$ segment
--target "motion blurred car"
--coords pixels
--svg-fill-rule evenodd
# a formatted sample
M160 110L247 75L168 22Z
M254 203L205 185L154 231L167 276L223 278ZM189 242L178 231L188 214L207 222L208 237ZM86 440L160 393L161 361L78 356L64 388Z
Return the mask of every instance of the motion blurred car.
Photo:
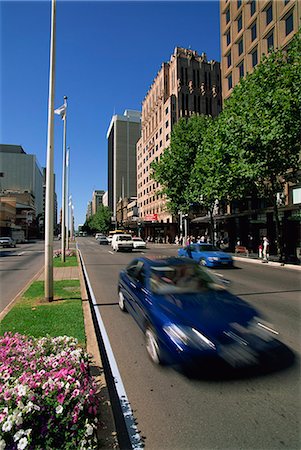
M109 242L106 236L102 235L100 236L98 236L97 241L98 241L100 245L108 245L109 243Z
M211 267L216 267L220 266L233 267L233 259L231 255L224 252L219 249L211 244L203 243L195 244L191 244L185 247L178 250L178 256L183 257L187 257L191 258L198 263L204 266Z
M15 248L16 246L16 244L14 240L10 237L0 237L0 247L7 247L5 248L11 247Z
M151 360L157 364L162 363L201 367L214 360L222 361L229 367L247 367L259 364L263 357L271 353L282 344L276 339L278 332L269 325L255 308L226 290L225 286L213 274L190 259L172 258L153 260L146 258L136 258L120 273L118 285L119 306L122 311L128 311L134 318L145 335L146 349Z
M145 249L146 247L146 243L142 238L138 237L133 237L133 248L136 249Z

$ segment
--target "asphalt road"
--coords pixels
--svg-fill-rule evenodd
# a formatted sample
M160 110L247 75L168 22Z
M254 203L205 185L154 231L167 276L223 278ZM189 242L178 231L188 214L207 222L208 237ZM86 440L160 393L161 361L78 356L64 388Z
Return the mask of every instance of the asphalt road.
M295 352L296 358L294 364L285 369L265 374L247 374L243 377L226 378L222 376L212 377L189 377L171 368L157 367L148 359L144 344L144 336L131 316L120 311L118 306L117 289L118 272L133 258L134 254L112 252L111 247L101 246L92 238L79 238L78 242L97 302L137 424L146 449L163 450L255 449L300 449L301 444L300 421L300 386L300 327L301 305L300 272L279 267L237 261L235 269L218 271L231 281L230 290L260 309L280 332L281 340ZM168 256L177 254L175 246L159 246L146 249L145 254Z
M0 313L4 309L44 265L44 241L37 241L32 243L18 244L16 248L0 248Z

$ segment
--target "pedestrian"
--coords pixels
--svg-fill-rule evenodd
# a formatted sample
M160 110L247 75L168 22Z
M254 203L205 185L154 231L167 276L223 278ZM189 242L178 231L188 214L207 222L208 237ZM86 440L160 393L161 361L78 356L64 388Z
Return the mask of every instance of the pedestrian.
M263 255L262 254L263 249L263 245L260 243L258 250L259 254L259 257L261 260Z
M263 262L266 262L267 264L269 257L269 241L267 237L264 237L263 240L263 248L262 252L263 256Z

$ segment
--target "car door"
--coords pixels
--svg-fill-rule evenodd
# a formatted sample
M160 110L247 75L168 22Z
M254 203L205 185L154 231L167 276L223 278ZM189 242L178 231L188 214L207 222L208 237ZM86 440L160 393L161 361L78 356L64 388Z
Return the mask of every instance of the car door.
M136 270L131 272L129 279L130 288L131 294L131 311L133 316L142 329L144 325L145 319L148 315L147 308L148 305L147 298L149 296L149 292L146 286L146 268L142 261L139 261L136 267Z

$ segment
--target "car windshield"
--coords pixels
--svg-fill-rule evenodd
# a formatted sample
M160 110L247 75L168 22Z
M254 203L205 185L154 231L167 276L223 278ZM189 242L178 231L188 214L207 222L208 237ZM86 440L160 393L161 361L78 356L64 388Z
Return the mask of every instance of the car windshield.
M200 244L199 247L199 251L219 251L221 250L213 245L209 245L211 244L204 245Z
M169 265L155 266L151 267L150 282L150 287L153 292L157 294L169 294L194 293L206 291L210 289L221 289L222 287L217 281L202 268L197 265L191 264L179 264L175 265Z
M132 237L130 236L125 236L127 235L123 236L120 236L119 239L121 241L128 241L132 240Z
M140 238L136 237L132 239L135 241L139 241L141 242L144 241Z

